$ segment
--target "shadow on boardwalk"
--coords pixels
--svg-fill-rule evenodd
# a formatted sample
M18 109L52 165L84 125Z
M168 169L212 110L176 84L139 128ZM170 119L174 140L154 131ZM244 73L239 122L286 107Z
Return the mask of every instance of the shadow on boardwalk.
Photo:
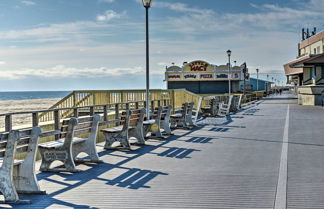
M159 142L152 145L149 144L130 151L118 151L110 150L108 151L102 150L103 145L97 145L100 150L99 155L106 162L98 164L87 163L77 166L83 170L82 172L73 174L69 173L41 173L37 174L38 180L45 182L43 189L50 191L47 195L40 196L36 195L21 195L21 199L31 199L33 203L32 205L15 206L15 208L44 208L53 206L58 207L85 208L94 208L89 205L78 205L68 201L71 198L59 198L69 191L77 191L77 194L86 193L84 185L88 186L90 191L95 191L97 188L91 188L91 183L87 184L93 180L102 182L108 187L118 187L133 190L146 189L150 189L149 182L161 176L171 175L161 170L152 170L141 167L128 167L129 163L143 156L152 155L163 158L172 158L181 160L190 159L192 153L202 151L188 147L184 143L184 147L178 144L175 146L171 146L171 142L176 141L198 144L211 144L214 137L206 136L189 136L194 132L198 131L208 126L214 126L209 131L220 132L225 132L235 128L246 128L243 126L230 126L233 121L231 115L226 117L206 118L198 122L198 127L191 130L185 130L177 131L178 135L172 136L164 140L149 140Z
M98 164L88 163L81 165L81 167L86 167L81 173L37 173L37 179L54 184L56 191L51 192L46 195L20 195L21 199L30 199L33 203L30 205L16 205L15 208L44 208L52 206L57 206L76 208L94 208L88 205L79 205L60 200L57 196L64 195L65 192L76 189L92 180L98 180L103 182L108 186L115 186L134 190L141 189L148 189L151 187L146 184L158 176L168 175L170 174L159 171L149 170L137 168L131 168L124 166L126 164L146 154L155 154L155 156L182 159L190 158L190 153L201 150L178 147L170 147L165 145L182 137L190 134L204 127L202 126L186 132L184 134L172 136L162 141L157 145L146 145L134 150L117 152L113 150L105 151L101 151L98 153L100 157L109 156L122 157L123 160L116 163L106 163L106 162ZM100 177L104 174L110 171L114 171L116 170L121 171L121 174L111 179ZM210 141L210 139L206 139L202 140L198 139L192 139L187 142L197 142L206 143ZM158 153L153 152L158 148L166 150L165 151ZM97 147L104 147L101 145L97 145ZM46 187L42 188L46 190Z

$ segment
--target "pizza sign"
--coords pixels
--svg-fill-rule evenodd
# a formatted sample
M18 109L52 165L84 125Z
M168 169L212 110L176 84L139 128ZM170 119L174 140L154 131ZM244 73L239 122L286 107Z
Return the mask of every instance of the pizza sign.
M200 78L205 79L209 79L213 78L213 74L202 74L201 73Z

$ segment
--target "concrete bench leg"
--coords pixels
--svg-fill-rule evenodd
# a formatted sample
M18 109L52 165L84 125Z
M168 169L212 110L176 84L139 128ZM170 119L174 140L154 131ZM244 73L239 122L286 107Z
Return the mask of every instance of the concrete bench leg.
M167 136L168 135L172 135L172 132L171 132L169 120L162 120L161 122L162 130L163 128Z
M0 169L0 190L3 196L4 196L5 202L10 202L14 203L18 201L19 201L19 197L16 191L16 189L13 180L13 170L14 158L16 150L17 141L19 138L19 133L18 131L14 131L9 134L9 135L6 147L5 154L3 161L3 163Z
M105 138L105 143L104 148L106 149L110 149L112 148L112 144L116 141L114 137L113 138L113 134L109 133L103 132L103 134Z
M35 161L37 153L37 149L39 136L42 130L38 127L34 127L32 130L31 139L30 137L29 147L26 156L24 160L21 164L14 166L13 175L14 182L16 189L18 193L39 194L46 194L46 192L41 190L36 177L35 170Z
M117 149L113 147L112 148L112 144L117 141L119 141L122 147L126 148L131 149L130 144L128 140L128 133L121 132L121 133L116 134L103 132L103 133L105 137L105 142L104 149L108 149L106 150L113 149Z
M7 202L16 202L20 199L19 198L14 185L12 175L11 175L12 173L13 172L8 169L1 169L0 172L1 179L0 184L0 190L4 197L6 203Z
M88 162L99 163L103 162L102 159L101 161L97 152L95 144L93 144L91 140L86 140L86 141L79 143L73 144L72 149L73 147L73 158L75 162ZM78 159L77 156L82 152L87 154L89 156L90 160L82 159Z
M138 144L140 145L144 145L145 143L144 135L143 131L143 127L141 123L140 125L138 125L133 129L129 131L129 137L134 137L138 140Z
M45 172L56 172L65 171L75 173L73 172L78 172L81 170L76 169L75 166L74 160L71 152L65 151L67 150L61 149L51 150L49 151L46 149L39 148L41 154L42 160L40 168L40 171ZM56 160L63 162L65 169L56 168L52 169L50 169L50 165Z

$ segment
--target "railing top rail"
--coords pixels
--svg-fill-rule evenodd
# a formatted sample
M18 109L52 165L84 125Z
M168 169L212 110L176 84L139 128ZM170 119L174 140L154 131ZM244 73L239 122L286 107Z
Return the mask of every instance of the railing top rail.
M88 93L105 92L117 92L115 93L122 92L126 92L130 93L135 92L145 92L145 90L141 89L127 89L119 90L115 89L117 90L76 90L72 92L77 93ZM166 89L150 89L150 92L155 91L163 91L168 92L168 90Z
M58 108L52 109L41 110L33 111L15 112L10 113L6 113L0 114L0 118L2 116L14 115L23 114L42 113L47 112L51 112L65 110L79 109L84 108L98 107L111 106L125 104L130 104L134 103L146 102L142 100L139 101L133 101L117 103L104 104L94 105L83 106L75 107ZM158 100L149 100L152 101L156 101L167 100L169 99L162 99Z

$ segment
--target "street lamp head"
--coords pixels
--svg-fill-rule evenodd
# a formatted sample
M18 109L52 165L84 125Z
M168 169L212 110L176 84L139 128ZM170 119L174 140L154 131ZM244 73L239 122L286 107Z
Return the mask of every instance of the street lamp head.
M231 56L231 50L227 50L227 55L230 56Z
M150 8L152 3L152 0L142 0L144 8L145 7L146 8Z
M259 69L256 69L257 74L259 71Z

